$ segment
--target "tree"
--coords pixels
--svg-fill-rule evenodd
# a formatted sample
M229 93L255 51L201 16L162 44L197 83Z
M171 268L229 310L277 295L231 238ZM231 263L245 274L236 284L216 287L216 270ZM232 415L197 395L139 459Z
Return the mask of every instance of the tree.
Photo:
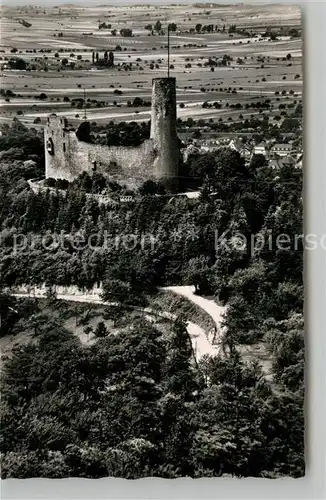
M210 364L209 387L197 403L194 415L194 421L203 417L204 421L195 434L191 454L195 463L195 471L205 471L206 475L234 474L238 476L259 476L267 466L264 457L264 446L265 438L260 423L264 421L263 401L269 397L270 391L267 383L262 380L262 374L257 365L245 366L238 354L234 354L223 360L217 357L212 359ZM211 439L207 439L210 434Z
M163 185L159 183L155 182L151 180L148 180L144 182L142 186L140 186L139 191L142 196L148 195L163 194L165 193L165 189Z
M128 303L132 297L132 293L131 286L123 281L118 279L113 279L109 278L103 282L103 289L102 300L109 302L115 302Z
M195 285L195 293L202 294L210 292L209 275L209 258L202 255L201 256L191 259L190 260L185 271L185 283L189 285Z
M124 37L132 37L132 29L126 28L122 28L120 31L120 35Z
M192 394L198 388L194 374L192 370L190 361L193 353L191 342L187 330L185 321L182 317L178 317L175 321L173 328L173 333L170 340L169 347L169 355L167 358L165 370L168 378L167 382L169 390L177 394L182 394L188 399L192 399Z
M162 25L160 21L158 20L157 20L154 26L154 31L159 32L161 31L162 27Z
M22 70L26 70L27 69L27 65L26 61L21 58L17 58L13 59L9 59L8 64L8 65L10 68L11 69Z
M94 332L95 337L100 338L106 337L108 333L107 329L103 321L102 321L98 323Z
M302 313L298 312L290 315L288 319L279 321L272 320L266 321L264 327L265 333L264 338L267 343L269 352L273 354L273 367L272 365L273 374L277 383L282 383L289 391L303 391L304 377L304 325Z
M198 23L197 25L196 23L195 29L197 33L200 33L202 28L202 24Z
M105 310L105 312L103 316L104 319L113 321L113 326L115 326L117 322L121 319L124 311L123 307L122 307L117 304L115 305L108 305Z
M88 326L84 328L84 332L87 337L88 339L88 337L93 331L92 327ZM102 335L97 335L95 336L99 337Z

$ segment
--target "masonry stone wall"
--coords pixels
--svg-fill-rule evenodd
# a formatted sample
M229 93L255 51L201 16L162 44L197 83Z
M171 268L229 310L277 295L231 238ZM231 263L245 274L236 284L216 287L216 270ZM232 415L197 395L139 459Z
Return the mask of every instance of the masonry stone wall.
M131 187L138 185L148 179L153 178L153 164L157 155L157 151L153 140L144 141L139 147L111 147L87 143L88 142L79 141L74 131L69 131L64 128L64 123L58 116L50 116L48 126L45 130L45 145L51 139L53 143L53 155L46 149L46 178L65 179L71 181L78 177L83 170L91 174L95 171L107 176L112 180L129 185Z

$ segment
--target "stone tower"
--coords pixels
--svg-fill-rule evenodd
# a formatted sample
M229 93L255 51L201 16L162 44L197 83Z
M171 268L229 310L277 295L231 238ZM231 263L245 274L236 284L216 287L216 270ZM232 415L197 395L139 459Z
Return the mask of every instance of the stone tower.
M176 79L172 77L163 78L154 78L152 82L152 97L151 120L151 126L150 137L154 142L158 154L153 166L154 170L154 177L159 181L163 183L169 191L176 191L178 186L179 164L180 159L179 142L176 129Z

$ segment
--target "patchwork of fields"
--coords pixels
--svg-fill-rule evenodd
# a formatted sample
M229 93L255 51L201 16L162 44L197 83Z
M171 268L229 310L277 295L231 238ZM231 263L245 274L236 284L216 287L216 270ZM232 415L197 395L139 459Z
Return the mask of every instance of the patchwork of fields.
M23 122L32 124L36 118L42 124L46 116L52 112L67 116L73 125L84 118L83 110L74 109L71 100L87 97L87 117L91 120L104 124L112 120L139 121L150 119L151 81L153 77L166 75L168 70L167 51L167 35L144 28L160 20L163 30L172 22L178 27L170 36L170 74L177 78L178 117L183 118L229 119L238 120L240 113L244 118L261 113L258 109L242 110L231 108L226 104L240 104L243 108L249 103L270 99L271 104L287 99L288 103L300 100L302 93L302 39L288 35L289 29L300 29L300 10L292 6L211 6L207 8L196 6L149 6L91 7L64 6L56 8L25 7L21 8L2 7L1 12L1 73L2 89L15 95L1 97L2 121L8 121L18 114ZM114 67L98 68L92 64L92 51L99 52L102 58L105 50L114 52ZM6 61L14 57L22 58L28 65L26 70L11 69ZM197 34L195 25L214 25L214 31L209 33L202 28ZM132 29L133 37L120 36L120 29ZM278 34L275 40L262 35L267 29ZM228 56L228 63L223 66L210 64L220 61L223 56ZM204 105L215 102L222 103L222 110ZM148 104L132 106L136 96ZM99 22L111 25L111 29L99 29ZM236 25L236 32L228 33L231 25ZM20 23L22 19L32 26L26 27Z

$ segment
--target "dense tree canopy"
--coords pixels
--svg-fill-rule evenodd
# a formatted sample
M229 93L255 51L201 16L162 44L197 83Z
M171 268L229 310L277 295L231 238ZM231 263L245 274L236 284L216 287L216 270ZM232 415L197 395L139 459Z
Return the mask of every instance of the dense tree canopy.
M132 478L153 475L171 478L189 475L193 477L229 474L239 476L278 477L285 474L300 476L304 471L303 446L303 383L304 349L302 249L302 171L286 164L274 171L262 157L254 156L248 165L238 153L221 148L217 153L191 157L183 166L187 183L201 190L200 198L167 197L158 185L148 184L133 194L131 203L112 202L105 205L86 193L99 193L104 186L102 177L84 175L63 190L57 186L37 192L31 190L26 180L38 177L43 166L43 142L35 129L28 130L16 121L11 127L4 127L0 142L1 167L0 186L0 267L1 287L23 284L76 285L85 290L103 282L103 298L120 302L125 315L129 305L146 305L150 294L160 285L195 284L198 293L209 293L228 305L224 322L226 329L220 356L195 363L183 318L177 320L169 336L143 321L134 323L118 336L99 326L94 345L86 347L58 322L41 316L31 305L16 313L14 300L3 293L0 297L1 335L11 333L24 314L38 341L18 349L5 364L2 405L2 473L4 477L64 476L99 477L110 475ZM259 342L265 346L271 359L270 377L266 377L258 363L246 363L241 356L241 347ZM108 309L107 315L116 319L120 313ZM8 161L10 152L16 153L15 160Z

